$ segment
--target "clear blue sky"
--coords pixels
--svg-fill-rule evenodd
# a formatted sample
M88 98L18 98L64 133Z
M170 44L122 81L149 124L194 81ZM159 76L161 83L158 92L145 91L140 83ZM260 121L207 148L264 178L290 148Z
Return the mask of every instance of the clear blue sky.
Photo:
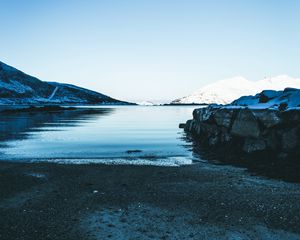
M300 77L300 0L210 0L204 1L180 0L151 0L121 1L109 0L0 0L0 60L16 67L43 80L66 82L93 89L120 99L133 100L172 99L183 96L208 83L221 79L238 75L255 80L268 76L286 74Z

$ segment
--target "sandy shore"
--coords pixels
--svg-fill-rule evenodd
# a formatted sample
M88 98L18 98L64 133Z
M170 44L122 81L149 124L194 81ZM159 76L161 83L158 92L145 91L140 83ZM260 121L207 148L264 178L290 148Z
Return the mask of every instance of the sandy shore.
M68 165L44 163L18 163L0 162L0 239L157 239L300 239L300 184L289 183L252 176L243 169L239 168L202 163L181 167L127 166L87 165Z

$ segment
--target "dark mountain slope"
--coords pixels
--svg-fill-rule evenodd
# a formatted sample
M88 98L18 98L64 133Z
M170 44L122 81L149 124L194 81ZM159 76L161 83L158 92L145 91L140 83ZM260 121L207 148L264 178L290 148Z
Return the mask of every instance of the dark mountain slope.
M120 101L100 93L68 84L49 82L45 82L24 73L17 69L0 62L0 104L129 104L126 102Z

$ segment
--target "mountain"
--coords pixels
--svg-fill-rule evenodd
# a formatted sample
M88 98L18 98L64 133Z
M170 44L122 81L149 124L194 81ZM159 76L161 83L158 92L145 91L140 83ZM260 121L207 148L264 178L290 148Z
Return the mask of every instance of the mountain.
M143 106L152 106L156 105L152 102L148 101L141 101L143 102L139 102L136 104Z
M236 77L219 81L205 86L201 88L197 91L190 95L173 101L172 104L189 104L193 103L204 104L202 103L209 104L215 103L220 104L227 104L242 96L253 95L260 92L264 90L282 90L289 87L292 88L300 88L300 79L292 78L286 75L281 75L276 77L270 78L266 78L262 80L258 81L250 81L245 78L241 77Z
M100 93L69 84L42 81L36 78L26 74L19 70L10 66L0 62L0 104L129 104L126 102L120 101Z

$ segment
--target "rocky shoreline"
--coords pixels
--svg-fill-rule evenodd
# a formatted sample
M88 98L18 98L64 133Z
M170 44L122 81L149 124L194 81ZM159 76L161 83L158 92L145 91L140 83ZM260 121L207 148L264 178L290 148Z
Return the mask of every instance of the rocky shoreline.
M209 146L225 145L236 148L240 153L249 154L265 151L271 152L279 158L286 159L298 152L300 145L300 110L294 110L281 111L273 109L260 109L238 108L231 108L214 106L210 106L206 108L195 109L193 113L193 120L188 120L184 128L187 131L196 134L201 142Z
M212 105L204 108L195 109L193 113L193 119L186 122L186 124L182 125L187 133L191 134L193 139L202 146L206 147L212 151L217 152L221 155L223 159L233 158L237 161L249 160L283 164L299 165L300 147L300 111L296 109L281 111L277 109L253 109L246 107Z
M193 113L193 119L188 121L185 125L181 125L186 131L192 133L200 143L209 147L220 147L242 155L254 155L263 153L267 153L270 158L291 161L291 159L297 159L300 155L300 89L287 88L282 91L265 90L253 96L243 96L227 105L210 105L204 108L195 109Z

